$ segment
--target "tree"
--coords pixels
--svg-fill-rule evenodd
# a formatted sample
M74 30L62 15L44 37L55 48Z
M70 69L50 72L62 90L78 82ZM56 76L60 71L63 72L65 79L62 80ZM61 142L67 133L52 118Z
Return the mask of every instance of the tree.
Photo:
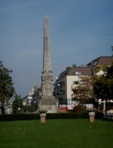
M102 75L101 77L97 78L97 79L94 83L93 94L94 92L94 98L95 96L98 100L99 98L106 99L113 99L113 65L112 63L111 67L108 67L106 73L106 75Z
M23 107L23 112L36 112L36 111L38 107L38 103L36 101L36 104L35 102L33 106L25 105Z
M110 99L113 99L113 63L112 66L108 68L107 73L107 83L109 91L109 95Z
M90 76L86 76L82 77L79 77L78 85L76 87L73 91L74 98L72 99L74 100L78 100L81 102L79 103L84 103L88 100L92 98L92 80Z
M99 98L97 99L103 98L101 99L106 99L107 97L108 92L109 90L108 91L107 81L106 77L102 76L99 78L98 79L95 83L94 81L94 88L93 93L94 91L94 97Z
M16 93L15 95L15 101L14 99L12 107L13 113L13 114L17 114L22 112L23 106L23 102L20 95L19 97Z
M77 67L76 64L73 64L72 67Z
M3 62L1 60L0 62L0 95L1 109L2 114L6 113L5 112L4 105L5 100L8 101L13 95L15 90L13 86L14 85L12 80L12 76L11 78L10 73L12 73L12 70L8 70L7 68L3 66Z
M81 104L74 106L73 111L76 112L85 112L86 110L86 106L85 106Z

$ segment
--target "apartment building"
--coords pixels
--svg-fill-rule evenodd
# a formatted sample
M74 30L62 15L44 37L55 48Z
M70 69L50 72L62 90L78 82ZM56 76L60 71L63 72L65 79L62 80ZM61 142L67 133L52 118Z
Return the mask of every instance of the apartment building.
M93 68L93 74L99 76L104 75L102 74L106 74L106 70L108 66L109 68L113 62L113 56L103 56L99 57L93 60L86 65L89 66Z
M92 67L67 67L65 71L61 73L56 81L55 86L55 93L57 97L59 100L59 104L65 104L69 107L72 108L73 106L78 104L80 100L83 95L81 92L80 92L77 97L76 90L76 89L81 87L82 90L85 90L86 86L86 80L90 81L91 80L92 72ZM89 88L91 88L90 85ZM89 86L89 83L88 84Z
M76 105L79 104L80 100L83 98L85 99L92 98L92 86L93 76L95 75L100 76L104 74L106 74L106 68L110 66L111 65L113 60L113 56L104 56L97 58L93 60L89 63L88 63L86 67L80 66L82 67L71 66L73 67L67 67L59 76L55 83L55 92L56 96L59 100L59 104L65 105L69 106L67 107L71 109Z

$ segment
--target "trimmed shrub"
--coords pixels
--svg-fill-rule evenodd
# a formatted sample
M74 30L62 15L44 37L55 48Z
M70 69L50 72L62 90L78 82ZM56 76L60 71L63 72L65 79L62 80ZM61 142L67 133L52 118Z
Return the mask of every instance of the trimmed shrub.
M104 116L105 115L101 112L96 112L95 117L97 119L102 119Z
M88 117L88 113L47 113L46 119L87 119ZM0 121L9 121L24 120L33 120L40 119L40 115L38 114L11 114L9 115L0 115Z
M79 113L87 111L86 110L86 106L80 104L76 106L74 106L73 111Z
M51 114L51 113L46 115L48 116L45 118L50 119L80 119L85 118L83 119L88 118L88 114L86 113L53 113Z
M0 115L0 121L10 121L23 120L28 120L39 119L39 117L40 119L39 114L8 114L4 115Z

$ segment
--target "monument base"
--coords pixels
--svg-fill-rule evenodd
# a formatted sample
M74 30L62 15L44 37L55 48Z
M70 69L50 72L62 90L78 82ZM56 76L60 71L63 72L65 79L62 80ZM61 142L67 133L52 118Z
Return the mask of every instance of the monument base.
M46 112L40 112L40 121L41 123L45 123L46 121Z
M54 96L42 96L38 103L38 109L39 113L41 111L46 111L48 113L57 113L58 111L58 104L57 106L58 102L57 104L57 98L56 100Z
M90 122L94 122L95 112L89 112L89 120Z

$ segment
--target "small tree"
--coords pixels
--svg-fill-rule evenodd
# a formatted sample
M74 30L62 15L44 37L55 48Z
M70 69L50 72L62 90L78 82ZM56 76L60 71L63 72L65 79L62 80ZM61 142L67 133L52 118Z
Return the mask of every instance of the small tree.
M13 96L14 92L14 90L12 78L10 75L11 72L12 74L12 70L9 70L3 66L3 62L1 60L0 63L0 95L1 109L2 114L6 113L5 112L4 105L5 100L9 101L7 100L9 99Z
M85 112L86 110L86 106L80 104L76 106L74 106L73 111L76 112Z
M17 114L22 112L23 108L23 102L20 95L19 97L16 93L15 95L15 101L14 99L12 107L13 113L13 114Z
M36 111L38 107L38 103L36 103L32 106L26 105L23 106L23 112L36 112Z
M92 98L92 81L91 77L87 76L83 76L85 77L80 77L79 79L78 86L75 86L77 87L73 90L75 97L74 96L73 100L78 100L76 99L80 100L80 103L84 103L91 98Z

